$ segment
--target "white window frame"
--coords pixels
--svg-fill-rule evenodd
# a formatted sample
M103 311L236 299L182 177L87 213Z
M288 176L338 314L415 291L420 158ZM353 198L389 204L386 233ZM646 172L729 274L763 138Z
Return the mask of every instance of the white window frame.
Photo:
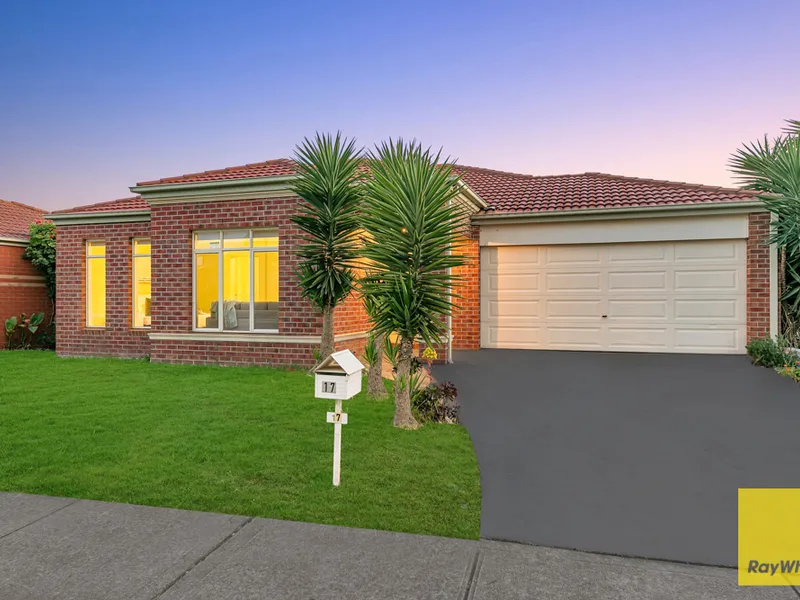
M280 244L280 239L277 228L254 228L252 229L220 229L198 230L193 231L191 239L192 247L192 328L194 332L223 332L231 334L270 333L278 333L280 329L254 329L255 318L254 309L254 252L279 252L279 246L265 246L253 247L253 234L256 233L278 238L278 244ZM223 280L224 264L223 253L228 252L245 252L249 250L250 256L250 292L249 331L235 331L223 329ZM218 258L218 328L198 328L196 298L197 293L196 272L196 257L200 254L216 254ZM224 233L248 233L249 248L224 248ZM196 249L197 237L199 233L215 233L219 234L220 247L216 249ZM280 257L278 265L280 269ZM277 301L280 302L280 294Z
M132 276L131 283L131 329L148 330L152 329L150 325L135 326L136 316L136 298L135 294L136 272L136 258L142 258L146 257L151 259L151 313L152 311L152 245L150 253L136 253L136 243L146 242L151 246L151 238L145 237L136 237L131 240L131 249L132 253L131 272Z
M89 261L93 259L102 259L107 260L107 242L103 239L87 239L84 244L85 248L85 279L84 283L85 289L85 304L84 308L85 312L84 326L89 329L105 329L107 326L108 310L107 295L107 261L106 268L104 273L106 296L104 320L106 324L102 326L92 325L89 324L91 288L89 275L90 271L89 266ZM89 255L89 249L91 244L100 244L101 242L104 247L104 252L102 256L98 255Z

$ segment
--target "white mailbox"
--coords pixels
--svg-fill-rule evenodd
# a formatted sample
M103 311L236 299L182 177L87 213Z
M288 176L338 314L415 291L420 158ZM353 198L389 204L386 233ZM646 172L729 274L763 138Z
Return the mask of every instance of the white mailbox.
M343 350L332 354L314 369L315 377L315 397L325 399L342 400L351 398L359 393L362 388L362 373L364 366L350 350Z

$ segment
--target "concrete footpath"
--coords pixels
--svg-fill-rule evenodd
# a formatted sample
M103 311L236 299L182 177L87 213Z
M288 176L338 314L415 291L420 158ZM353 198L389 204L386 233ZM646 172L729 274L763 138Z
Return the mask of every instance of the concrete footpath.
M768 598L797 600L800 595L791 588L737 588L735 570L615 557L490 541L470 541L90 501L17 494L0 494L0 600L180 600L280 599L284 600L375 599L509 600L524 599L610 600Z

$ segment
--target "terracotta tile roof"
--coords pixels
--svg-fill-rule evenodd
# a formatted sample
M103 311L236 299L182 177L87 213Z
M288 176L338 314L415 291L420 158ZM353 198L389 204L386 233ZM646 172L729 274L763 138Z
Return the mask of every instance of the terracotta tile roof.
M8 238L22 240L27 240L29 237L29 226L37 220L42 219L46 211L27 205L15 202L0 199L0 238Z
M137 186L145 186L167 184L188 183L205 182L238 179L282 176L295 174L295 165L291 159L281 158L263 162L231 167L222 169L165 178L153 181L139 182Z
M456 171L463 179L491 208L482 212L486 214L567 211L586 209L600 209L703 204L755 200L755 193L737 189L621 176L590 172L581 174L540 176L513 173L468 166L458 165ZM137 184L141 186L219 181L292 175L296 170L293 160L283 158L264 162L166 178ZM115 211L145 209L150 206L139 196L59 211L58 213Z
M550 212L589 209L606 209L751 201L755 199L755 193L738 189L621 176L598 173L546 176L537 176L517 174L472 167L460 167L462 178L490 207L484 214L528 212Z
M55 211L52 214L84 213L101 212L133 211L136 210L150 210L150 205L138 195L130 197L88 205L81 206Z

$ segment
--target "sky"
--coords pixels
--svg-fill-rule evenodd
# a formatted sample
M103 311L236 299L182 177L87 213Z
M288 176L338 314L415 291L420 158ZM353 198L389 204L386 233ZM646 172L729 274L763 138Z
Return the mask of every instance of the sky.
M798 45L799 0L531 0L524 2L373 1L281 2L206 1L6 1L0 7L0 197L53 210L130 196L129 187L140 181L290 156L296 144L316 131L342 131L367 147L390 137L416 138L467 165L540 175L593 171L719 185L735 184L726 166L729 155L744 142L779 133L786 118L800 119L800 53Z

